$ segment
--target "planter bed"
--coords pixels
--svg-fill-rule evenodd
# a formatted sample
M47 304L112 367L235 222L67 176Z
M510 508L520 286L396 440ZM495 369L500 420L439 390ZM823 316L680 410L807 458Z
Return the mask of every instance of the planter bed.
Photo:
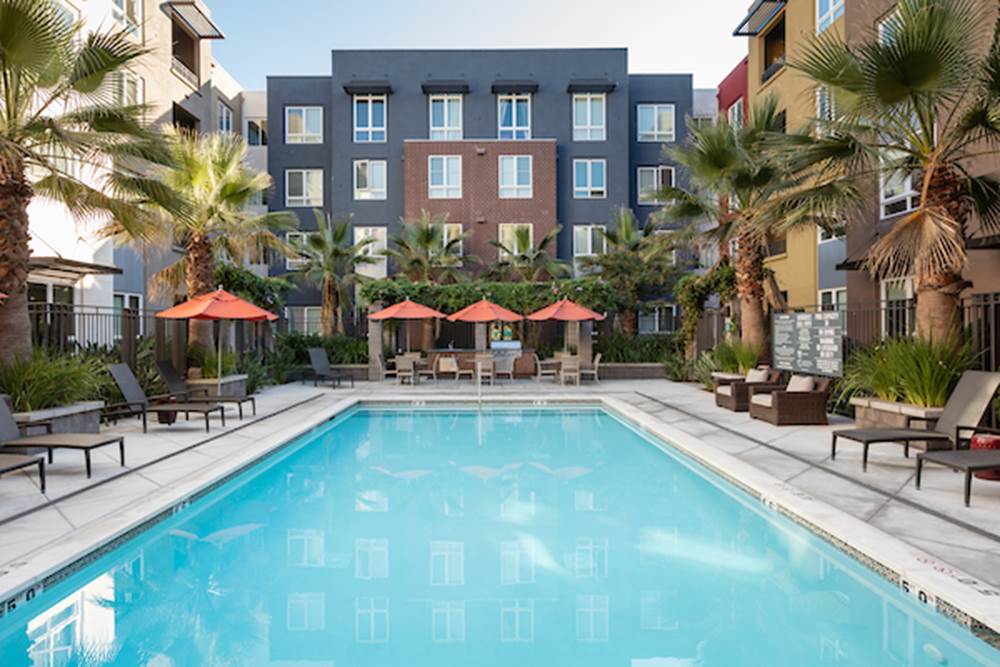
M215 378L188 379L186 383L189 389L197 391L205 390L208 397L218 396L220 387L222 396L246 396L246 381L248 376L244 374L235 374L222 377L221 382Z
M101 411L105 404L103 401L86 401L64 406L26 412L14 413L15 420L19 422L47 420L51 420L53 433L100 433L100 425ZM34 434L38 430L33 428L29 434Z
M600 379L661 379L665 378L665 371L662 363L655 362L649 363L609 363L601 362L599 370Z
M900 402L887 401L875 398L861 397L850 398L850 405L854 407L856 428L862 429L869 428L923 428L932 429L943 412L943 408L924 407ZM922 450L927 448L927 442L915 442L910 445ZM940 448L945 445L936 444L934 448Z

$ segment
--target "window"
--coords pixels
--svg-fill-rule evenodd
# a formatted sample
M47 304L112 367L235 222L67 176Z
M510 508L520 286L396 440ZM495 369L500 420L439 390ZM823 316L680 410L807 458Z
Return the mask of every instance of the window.
M389 508L389 500L386 494L379 490L371 489L358 492L355 498L355 512L388 512Z
M385 643L389 641L390 620L389 615L389 600L385 598L361 597L355 599L356 629L356 643Z
M504 155L499 157L499 197L503 199L518 199L525 198L529 199L533 196L532 185L532 155Z
M286 628L290 631L319 631L325 629L325 593L289 593L287 597L287 607Z
M764 59L763 65L764 69L761 75L761 83L766 82L783 69L786 60L785 51L785 19L782 15L763 39Z
M603 159L580 159L573 161L574 171L574 198L580 199L597 198L605 198L607 193L605 175L607 162Z
M463 99L461 95L431 95L429 99L429 110L430 124L429 139L434 140L459 140L463 138L463 106Z
M465 601L433 601L431 609L432 619L432 641L436 643L459 643L465 641Z
M829 230L819 226L817 226L818 234L818 243L823 243L828 241L842 239L845 234L844 223Z
M819 297L820 309L823 311L846 310L847 296L846 288L833 288L819 291Z
M498 139L531 139L530 119L531 111L531 95L498 95Z
M638 333L641 335L655 335L670 334L677 330L679 323L679 318L677 314L677 309L675 305L664 305L654 307L648 311L640 313L638 317Z
M114 87L114 96L117 104L125 106L132 106L139 105L144 103L144 88L142 79L131 72L123 70L113 75L112 79Z
M885 279L880 283L882 322L882 337L901 337L910 335L913 331L914 317L914 286L912 277Z
M324 531L312 529L295 529L289 528L286 535L286 545L288 565L292 567L322 567L324 563Z
M674 168L670 166L657 166L653 167L637 167L638 205L662 205L664 201L657 198L656 194L664 188L674 186Z
M247 138L247 142L249 146L267 146L267 118L255 118L247 120L246 134Z
M641 142L673 142L675 138L675 104L638 104L637 109L637 140Z
M443 248L447 248L449 243L456 239L459 239L457 243L452 246L450 252L452 254L456 254L460 256L464 254L464 250L462 236L464 232L462 223L442 223L443 228L442 241Z
M67 29L71 27L78 21L78 14L75 9L67 5L63 2L57 0L54 4L54 8L58 14L60 20Z
M886 167L886 162L897 162L902 157L902 153L890 152L883 160L883 172L880 177L880 203L881 219L909 212L919 207L919 194L914 190L912 173L906 172L898 169L890 171Z
M603 595L576 595L576 641L581 642L608 642L609 613L609 596Z
M387 247L387 228L383 226L357 226L353 228L354 243L358 243L366 239L374 240L363 247L363 253L375 261L369 263L356 265L356 272L369 278L384 278L387 274L387 258L384 253Z
M605 113L606 97L604 93L599 94L575 94L572 99L573 109L573 141L602 141L606 139L606 117Z
M285 107L285 144L318 144L323 142L323 108L319 106Z
M817 34L821 33L831 26L844 12L844 0L816 0L816 30Z
M321 207L323 203L323 171L319 169L290 169L285 171L285 203L286 207Z
M428 160L429 170L429 177L428 182L429 186L428 195L430 199L458 199L462 197L462 156L430 156Z
M123 316L130 318L132 323L134 323L136 333L141 335L143 332L143 319L140 315L142 311L142 306L143 298L141 294L131 293L113 293L114 327L114 335L116 339L121 338L122 332Z
M501 542L500 557L501 568L500 581L502 585L509 585L529 583L535 583L535 565L533 543L524 541L516 540Z
M742 97L734 102L727 110L727 121L730 126L736 128L741 128L743 124L744 110L744 102Z
M880 42L884 45L888 44L893 38L899 28L900 14L898 9L891 12L877 23L877 30Z
M386 200L386 176L387 164L385 160L354 160L354 200Z
M826 86L818 86L815 93L816 99L816 119L822 123L832 123L838 116L835 99L831 90ZM821 133L824 129L821 127Z
M576 490L574 493L574 510L578 512L602 512L607 511L607 497L605 492L597 492L589 490Z
M515 255L528 252L533 244L533 225L530 223L502 223L498 225L498 240L501 245ZM502 249L498 249L499 258L503 259L509 256L507 252ZM527 233L522 232L519 235L518 231L527 229ZM523 245L527 242L527 246Z
M220 100L218 103L218 131L225 133L231 133L233 130L233 114L232 109Z
M384 579L389 577L389 563L388 542L387 538L375 538L371 539L359 538L355 540L355 576L359 579Z
M141 6L139 0L112 0L112 18L124 28L130 32L134 32L138 29L139 23L139 14Z
M608 541L604 539L580 538L576 540L574 564L574 572L577 579L603 579L607 577L608 567L607 559Z
M291 231L286 233L286 242L292 246L303 246L308 243L308 239L312 232L303 232ZM285 258L286 270L295 270L305 265L306 261L305 259L290 256Z
M380 143L386 141L386 109L387 99L385 95L354 95L354 142L359 143Z
M437 586L453 586L464 585L464 542L432 541L430 545L430 584Z
M521 642L533 642L534 616L534 600L503 600L501 604L501 614L500 618L501 632L501 641L506 643Z
M285 308L285 317L289 324L289 330L293 332L312 334L318 334L321 330L321 322L320 307L289 306Z
M606 229L606 225L574 225L573 230L573 254L575 258L599 255L606 252L606 239L604 235Z

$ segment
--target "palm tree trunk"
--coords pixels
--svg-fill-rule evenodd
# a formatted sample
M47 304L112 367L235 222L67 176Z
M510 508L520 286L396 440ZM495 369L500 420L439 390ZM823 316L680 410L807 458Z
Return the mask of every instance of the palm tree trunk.
M323 279L322 291L321 314L321 332L323 336L329 337L334 335L336 314L338 307L338 294L333 280L328 276Z
M209 239L202 234L193 234L188 241L186 249L186 285L189 298L212 291L215 287L215 257ZM212 325L211 321L191 320L189 324L189 347L196 347L206 352L214 350L214 345Z
M637 314L635 309L631 308L626 308L622 313L622 326L623 332L627 337L632 338L636 336L637 332Z
M960 275L949 272L921 278L916 286L917 295L915 310L916 335L926 340L944 340L956 335L961 331L962 324L960 295L961 291L967 284Z
M743 343L763 350L767 342L767 336L763 306L763 270L764 260L762 244L755 233L745 232L740 235L738 252L736 254L734 266L736 273L737 290L740 308L741 339Z
M23 165L19 160L11 161L0 161L0 291L8 296L0 302L0 365L31 354L31 329L27 306L27 295L28 261L30 256L29 239L29 223L27 208L33 193L25 175Z

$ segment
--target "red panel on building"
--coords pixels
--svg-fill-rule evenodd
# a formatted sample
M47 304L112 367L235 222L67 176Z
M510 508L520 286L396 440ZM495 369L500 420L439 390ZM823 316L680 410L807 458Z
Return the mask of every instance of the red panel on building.
M730 107L738 101L742 99L742 116L745 120L748 111L747 107L748 81L748 57L746 57L718 84L718 91L717 95L719 118L727 118Z

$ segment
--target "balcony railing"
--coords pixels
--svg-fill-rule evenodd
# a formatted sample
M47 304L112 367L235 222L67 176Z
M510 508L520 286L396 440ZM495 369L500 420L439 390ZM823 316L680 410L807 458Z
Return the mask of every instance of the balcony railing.
M761 75L761 82L765 83L778 73L785 65L785 56L782 55L768 66Z
M770 240L767 245L767 256L771 257L787 253L787 239L782 238L783 239Z
M199 88L199 78L197 74L191 70L188 66L175 56L173 56L171 66L172 71L188 83L195 88Z

